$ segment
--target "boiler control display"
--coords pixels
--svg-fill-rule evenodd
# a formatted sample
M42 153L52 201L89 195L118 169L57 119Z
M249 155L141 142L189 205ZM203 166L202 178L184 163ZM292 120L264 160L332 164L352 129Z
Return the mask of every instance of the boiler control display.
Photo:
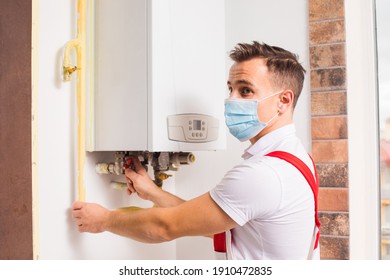
M208 115L194 114L180 114L178 115L172 115L167 117L168 123L168 138L173 141L190 142L207 142L214 141L218 138L218 134L219 124L218 119Z
M203 120L193 119L195 120L189 120L189 124L188 128L189 132L188 134L188 138L197 139L204 139L206 136L206 122L205 120L201 121Z
M202 126L202 122L201 120L194 120L191 122L190 120L190 127L192 123L192 125L194 130L201 130ZM203 122L204 125L206 123L204 122ZM204 127L203 128L204 130Z

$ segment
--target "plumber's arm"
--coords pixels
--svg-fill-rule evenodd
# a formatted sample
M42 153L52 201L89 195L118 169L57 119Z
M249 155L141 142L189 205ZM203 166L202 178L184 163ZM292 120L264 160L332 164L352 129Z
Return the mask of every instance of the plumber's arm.
M73 217L78 226L80 232L92 232L96 233L106 231L146 243L158 243L168 241L185 236L208 236L234 228L238 225L214 202L208 193L174 207L160 208L152 208L132 212L126 211L110 211L96 204L92 204L79 202L75 202L73 206Z
M181 198L170 193L160 188L158 188L158 192L155 193L157 194L152 197L154 198L150 200L153 201L156 206L161 207L170 207L177 206L185 202L185 200L181 199Z

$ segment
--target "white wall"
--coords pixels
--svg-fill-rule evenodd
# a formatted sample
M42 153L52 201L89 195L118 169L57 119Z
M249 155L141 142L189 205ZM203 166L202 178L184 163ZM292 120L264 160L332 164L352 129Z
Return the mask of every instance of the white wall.
M39 199L38 203L39 231L39 259L176 259L175 242L157 245L143 244L107 233L95 235L91 234L79 234L71 219L70 206L76 198L77 176L77 115L75 84L75 76L71 83L62 82L60 78L62 63L63 48L66 42L76 36L75 32L76 28L75 7L77 1L61 0L39 0L39 40L38 115L38 185ZM85 168L86 194L87 200L99 203L110 208L115 208L127 205L146 205L136 198L129 198L122 192L108 188L110 178L97 175L94 170L95 163L108 157L106 153L88 153Z
M60 74L63 47L67 41L75 36L75 1L63 0L39 0L39 23L38 138L39 232L39 259L210 259L214 258L211 239L201 237L182 238L176 241L158 245L146 245L107 233L95 235L91 234L79 234L70 218L70 206L76 198L77 144L77 131L75 83L65 83L60 80ZM308 45L307 0L292 1L286 0L269 1L265 0L226 0L226 47L229 51L236 43L256 40L283 47L299 54L305 68L309 71ZM164 184L168 191L174 191L176 182L178 196L188 199L206 192L216 184L228 169L240 161L240 155L248 144L239 142L228 135L227 151L214 152L196 152L197 161L191 166L183 166L175 176L175 182L172 178ZM94 168L95 163L108 157L105 153L87 154L86 170L87 200L99 203L111 209L129 204L146 205L137 198L129 198L119 191L108 189L109 178L96 175ZM310 98L307 75L306 81L302 95L296 109L295 120L298 132L308 150L311 150L310 131ZM231 65L227 58L227 68Z
M279 46L298 54L302 63L307 72L304 87L296 108L294 118L298 135L309 152L311 151L310 100L309 77L308 20L308 0L276 0L272 1L264 0L226 0L226 51L230 51L237 43L256 41ZM192 166L183 168L176 176L176 190L178 195L184 198L189 199L204 193L213 188L230 168L240 161L242 152L250 144L240 142L227 133L227 150L214 152L195 152L196 161ZM215 257L212 249L212 239L199 237L188 237L177 240L177 259L211 259ZM231 63L226 53L227 61L226 78Z

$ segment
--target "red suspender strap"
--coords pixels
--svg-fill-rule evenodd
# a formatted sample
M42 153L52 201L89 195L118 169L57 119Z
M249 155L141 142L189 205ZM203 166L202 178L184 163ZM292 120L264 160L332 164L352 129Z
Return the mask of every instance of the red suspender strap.
M265 155L268 156L275 157L284 160L288 162L297 168L305 178L310 186L314 196L315 206L315 222L318 229L315 242L314 249L318 248L319 239L320 231L319 233L320 223L318 216L318 182L319 182L315 164L312 158L310 157L313 163L316 178L315 179L311 171L307 165L301 160L295 156L289 153L282 151L275 151ZM225 232L214 235L214 250L217 252L226 252L226 239Z
M316 178L315 179L311 171L307 165L301 160L295 156L289 153L281 151L275 151L265 155L267 156L276 157L286 161L293 165L300 171L307 181L310 186L314 196L315 206L315 221L318 231L315 242L314 249L318 248L319 238L320 233L319 230L320 226L320 222L318 216L318 189L319 185L318 174L316 170L316 167L312 158L310 157L313 163Z
M214 238L214 251L224 253L226 252L226 236L225 232L221 232L223 233L215 234L213 240Z

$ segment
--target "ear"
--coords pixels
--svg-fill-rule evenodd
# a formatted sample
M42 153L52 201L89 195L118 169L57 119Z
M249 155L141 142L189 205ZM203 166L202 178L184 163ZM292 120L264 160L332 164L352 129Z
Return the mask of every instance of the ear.
M292 91L293 90L286 90L281 93L281 94L278 101L278 111L281 115L282 114L290 110L290 107L292 110L294 99L294 95Z

